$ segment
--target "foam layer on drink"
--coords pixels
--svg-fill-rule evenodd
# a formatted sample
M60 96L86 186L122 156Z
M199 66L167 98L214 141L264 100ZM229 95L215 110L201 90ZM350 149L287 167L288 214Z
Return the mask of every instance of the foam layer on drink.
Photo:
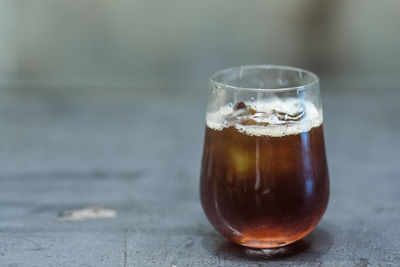
M311 101L301 101L291 98L282 100L276 97L276 99L248 102L244 103L247 108L241 108L242 105L238 105L228 104L221 107L218 111L212 112L208 112L206 116L206 123L209 128L219 131L228 127L234 127L240 132L247 135L279 137L289 135L293 135L309 131L313 128L321 125L323 120L322 113ZM239 106L239 109L234 108Z

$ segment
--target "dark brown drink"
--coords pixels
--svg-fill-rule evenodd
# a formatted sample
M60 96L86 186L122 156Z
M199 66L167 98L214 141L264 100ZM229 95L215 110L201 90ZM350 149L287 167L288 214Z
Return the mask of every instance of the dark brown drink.
M304 131L284 132L285 126L274 128L274 135L252 134L232 125L218 129L206 127L204 150L202 164L200 193L202 205L207 216L214 227L225 236L236 243L251 247L262 248L279 247L301 239L314 229L322 217L327 206L329 194L329 184L323 134L322 118L320 123ZM257 124L251 120L242 120L237 125ZM267 129L270 125L259 126ZM283 133L278 134L281 128Z

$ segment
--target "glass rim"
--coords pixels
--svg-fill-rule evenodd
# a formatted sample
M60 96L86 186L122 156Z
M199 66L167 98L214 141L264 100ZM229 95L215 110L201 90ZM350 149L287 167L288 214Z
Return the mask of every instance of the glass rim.
M300 68L282 65L277 65L262 64L258 65L243 65L226 68L220 70L214 73L210 77L210 82L215 85L224 87L239 91L272 92L277 92L305 90L306 88L310 87L319 82L319 78L317 75L310 71ZM259 88L245 87L230 85L226 83L217 81L216 76L234 71L238 71L241 69L271 69L291 71L295 71L304 73L308 75L312 78L312 81L307 83L303 85L287 87L275 88Z

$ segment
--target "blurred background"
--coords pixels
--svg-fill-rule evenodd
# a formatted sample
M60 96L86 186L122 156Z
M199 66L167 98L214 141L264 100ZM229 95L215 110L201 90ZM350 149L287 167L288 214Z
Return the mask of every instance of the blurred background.
M187 177L180 190L171 185L171 190L187 191L193 201L197 201L197 185L202 145L209 75L224 67L248 64L271 64L290 65L308 69L320 75L327 131L326 133L331 172L344 171L341 153L335 155L334 151L354 146L354 140L374 140L378 134L377 124L385 137L386 131L400 126L390 115L399 113L400 55L400 2L396 0L374 1L370 0L332 1L307 0L285 1L278 0L256 1L222 0L185 1L181 0L162 1L50 0L0 0L0 147L0 163L3 174L55 172L55 176L71 170L88 174L119 171L153 170L158 165L160 174L152 176ZM376 147L370 147L371 151L354 151L353 157L361 158L371 154L371 162L380 157ZM382 148L390 150L397 149L390 138ZM154 177L149 188L153 191L159 181ZM180 161L170 157L173 153L184 156ZM375 108L385 115L377 115ZM375 118L375 126L369 124ZM354 128L352 133L345 131Z
M308 69L320 75L325 115L327 141L331 172L346 172L341 153L334 154L354 146L354 140L374 140L378 134L377 127L369 124L373 118L385 136L386 130L399 128L398 120L393 120L389 114L399 114L400 55L400 2L396 0L373 1L369 0L334 1L302 0L290 1L272 0L266 1L212 0L194 1L173 0L169 1L43 0L0 0L0 148L0 164L3 174L34 173L51 173L55 176L72 171L89 175L100 173L155 171L157 165L159 174L153 174L149 190L157 189L158 177L168 175L173 179L184 179L180 189L171 184L171 196L177 190L186 191L193 201L197 201L197 185L201 155L209 75L224 67L248 64L271 64L290 65ZM371 151L354 151L352 156L359 158L372 153L371 163L381 156L375 148L370 146ZM397 149L390 138L382 148L390 150ZM179 161L170 156L174 154L183 156ZM378 115L375 109L386 115ZM160 184L159 191L166 190Z
M291 65L309 69L321 75L332 76L344 76L356 79L368 79L373 76L384 79L397 78L400 68L399 52L400 42L399 0L374 1L370 0L337 0L325 2L314 0L282 1L277 0L263 1L185 1L181 0L163 1L150 1L140 0L130 1L80 0L62 1L39 0L33 1L16 0L12 1L0 0L0 66L1 84L7 82L32 85L133 87L139 84L157 84L161 83L180 84L207 83L209 74L223 67L247 64L272 64Z

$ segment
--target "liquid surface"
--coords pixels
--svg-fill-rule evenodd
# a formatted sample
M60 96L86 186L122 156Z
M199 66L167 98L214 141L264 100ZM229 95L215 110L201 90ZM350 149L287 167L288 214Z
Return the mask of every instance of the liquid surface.
M288 135L297 134L309 131L313 128L322 124L323 118L322 111L317 108L314 104L308 101L301 101L291 98L283 100L277 98L268 100L253 102L241 102L244 106L240 105L238 109L235 105L229 105L222 106L219 110L212 112L208 112L206 116L206 125L210 128L218 131L228 127L233 127L237 129L241 132L247 135L260 136L267 136L278 137Z
M322 116L310 102L292 109L278 109L277 105L264 105L256 110L247 107L233 106L230 113L226 112L223 116L223 120L217 121L217 117L223 114L224 110L207 116L207 123L203 156L200 189L202 205L209 220L219 232L236 243L252 247L265 248L276 247L291 243L307 235L319 222L327 206L329 194L329 184L323 135ZM231 115L240 110L244 116ZM253 117L258 113L263 113L260 119Z

